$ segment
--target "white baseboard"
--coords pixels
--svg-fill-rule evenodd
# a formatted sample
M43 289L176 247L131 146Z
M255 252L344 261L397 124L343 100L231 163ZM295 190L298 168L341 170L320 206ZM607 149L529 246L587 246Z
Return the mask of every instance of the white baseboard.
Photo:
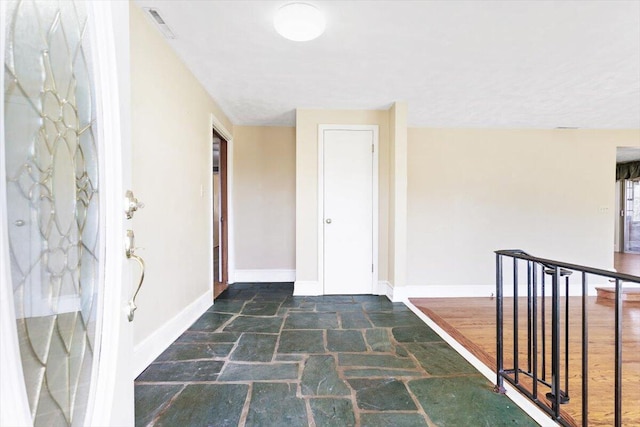
M209 290L198 298L141 342L134 346L133 359L133 377L135 378L145 369L172 343L204 313L213 304L213 290Z
M255 270L235 270L233 276L233 283L251 283L280 282L294 282L296 274L295 270L277 269L259 269Z
M393 296L394 288L392 284L390 282L386 281L379 281L378 284L378 288L376 293L374 294L381 295L386 295L389 300L393 300Z
M321 284L317 281L295 281L294 285L294 289L293 296L316 296L324 294L324 290Z
M404 302L411 298L444 298L467 297L488 297L495 296L496 288L494 285L441 285L431 286L427 285L423 286L410 285L410 286L397 287L393 288L393 293L390 299L395 302ZM582 296L580 283L571 283L569 294L571 296ZM600 284L589 284L587 292L589 296L597 296L596 287L605 286L612 286L609 284L598 283ZM504 297L513 297L513 288L505 285L504 292ZM527 287L522 285L517 288L519 296L527 296ZM546 295L551 296L551 283L547 283L546 288ZM562 284L561 289L562 295L564 292L564 284ZM539 285L538 290L538 295L541 295L541 288Z

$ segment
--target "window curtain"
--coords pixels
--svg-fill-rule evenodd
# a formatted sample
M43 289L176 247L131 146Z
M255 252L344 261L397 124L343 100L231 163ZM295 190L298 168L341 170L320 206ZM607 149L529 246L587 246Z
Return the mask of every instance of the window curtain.
M633 179L640 177L640 161L632 161L634 162L621 163L616 165L616 180Z

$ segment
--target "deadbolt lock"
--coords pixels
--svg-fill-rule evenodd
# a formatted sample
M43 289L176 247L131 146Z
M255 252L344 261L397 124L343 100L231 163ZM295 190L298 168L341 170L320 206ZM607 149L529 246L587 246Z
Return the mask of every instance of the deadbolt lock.
M131 190L127 190L125 194L125 214L127 219L132 219L135 212L139 209L144 208L144 203L139 202L137 198L136 198Z

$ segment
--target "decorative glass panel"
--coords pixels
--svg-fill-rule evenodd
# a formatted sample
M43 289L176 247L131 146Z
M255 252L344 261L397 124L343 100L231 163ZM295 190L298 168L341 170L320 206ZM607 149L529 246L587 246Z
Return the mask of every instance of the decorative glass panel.
M95 138L95 111L87 23L86 5L81 1L14 1L7 5L5 68L5 126L8 214L12 280L22 361L30 406L35 425L84 425L94 356L101 248L99 236L98 156Z

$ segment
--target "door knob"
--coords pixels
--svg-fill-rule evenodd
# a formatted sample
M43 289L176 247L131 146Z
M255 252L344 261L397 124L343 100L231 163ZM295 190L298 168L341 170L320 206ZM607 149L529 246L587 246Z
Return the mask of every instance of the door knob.
M331 224L332 222L333 221L329 218L324 221L328 224Z

